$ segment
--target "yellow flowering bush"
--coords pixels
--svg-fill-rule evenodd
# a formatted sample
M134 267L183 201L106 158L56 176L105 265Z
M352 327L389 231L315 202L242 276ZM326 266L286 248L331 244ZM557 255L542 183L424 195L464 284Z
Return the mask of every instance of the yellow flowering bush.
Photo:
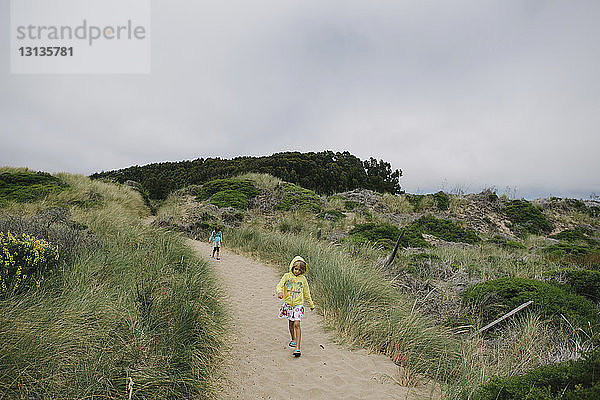
M18 293L31 288L38 288L43 278L51 274L58 265L59 255L58 249L51 246L47 241L25 234L19 236L15 236L10 233L0 232L0 296L4 296L10 294Z

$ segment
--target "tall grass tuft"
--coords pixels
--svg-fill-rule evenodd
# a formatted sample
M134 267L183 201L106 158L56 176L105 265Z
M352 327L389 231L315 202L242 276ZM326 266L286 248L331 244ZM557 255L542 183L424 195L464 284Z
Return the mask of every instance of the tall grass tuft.
M225 312L220 302L221 290L208 265L197 258L179 235L154 229L140 221L148 213L139 195L130 189L74 176L64 175L70 186L66 191L33 204L25 205L21 211L33 213L52 206L69 206L74 220L87 226L100 241L102 245L81 249L62 267L59 275L51 285L0 301L0 398L93 398L126 399L132 384L134 399L213 398L224 348Z

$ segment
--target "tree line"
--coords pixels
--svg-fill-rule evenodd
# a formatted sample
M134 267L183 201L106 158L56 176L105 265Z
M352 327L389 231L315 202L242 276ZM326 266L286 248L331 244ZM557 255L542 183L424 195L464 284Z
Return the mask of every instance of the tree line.
M134 166L123 169L92 174L91 179L107 179L122 183L128 180L136 181L146 190L152 199L164 199L173 191L194 184L202 184L211 180L230 177L249 172L266 173L322 194L331 194L361 188L368 189L382 193L386 192L394 194L402 193L399 181L402 171L397 169L393 170L388 162L371 158L363 161L348 152L323 151L303 153L297 152L282 152L267 156L256 157L244 156L231 159L211 158L200 158L190 161L153 163L143 166Z

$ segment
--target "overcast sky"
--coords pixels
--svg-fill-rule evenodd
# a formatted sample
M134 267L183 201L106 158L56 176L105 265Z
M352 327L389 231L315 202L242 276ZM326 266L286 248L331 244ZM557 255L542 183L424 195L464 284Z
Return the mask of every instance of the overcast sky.
M89 173L157 162L212 157L261 156L283 151L348 151L362 159L384 159L403 172L400 184L409 193L426 193L441 190L475 192L487 187L529 198L552 195L585 198L600 193L600 1L475 0L471 1L330 1L320 0L188 1L174 0L152 1L152 72L148 74L19 75L10 73L10 2L0 0L1 41L0 90L0 164L54 172Z

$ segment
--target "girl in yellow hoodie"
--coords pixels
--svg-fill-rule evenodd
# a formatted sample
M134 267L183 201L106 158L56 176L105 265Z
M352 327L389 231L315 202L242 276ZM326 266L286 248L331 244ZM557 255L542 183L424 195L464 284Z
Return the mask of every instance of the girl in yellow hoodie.
M307 265L304 259L297 255L290 263L288 273L284 274L277 286L276 290L278 298L285 300L279 311L279 318L287 318L289 321L289 331L291 336L291 340L288 345L294 348L293 354L298 358L301 354L300 348L301 340L301 328L300 323L304 314L304 302L307 302L311 310L314 310L315 306L312 300L308 283L304 275L307 270Z

